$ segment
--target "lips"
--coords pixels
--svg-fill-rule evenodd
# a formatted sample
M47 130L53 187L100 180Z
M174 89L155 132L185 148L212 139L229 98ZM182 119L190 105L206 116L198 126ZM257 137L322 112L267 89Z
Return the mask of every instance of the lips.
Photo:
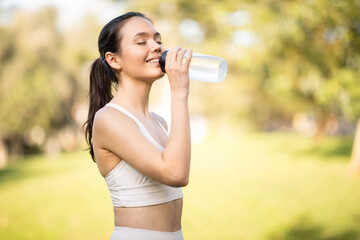
M159 62L159 59L150 59L152 60L148 60L145 62L151 63L155 63Z
M156 57L151 58L145 61L148 63L158 63L160 58L160 56L158 56Z

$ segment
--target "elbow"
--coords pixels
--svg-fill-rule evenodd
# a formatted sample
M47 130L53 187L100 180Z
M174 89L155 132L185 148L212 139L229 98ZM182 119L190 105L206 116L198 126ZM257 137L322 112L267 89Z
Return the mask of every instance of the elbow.
M169 186L174 187L184 187L188 185L188 180L183 180L181 181L172 182L170 185L169 183Z
M188 176L181 179L178 180L174 185L174 187L183 187L187 186L189 181L189 177Z
M163 167L160 172L161 172L161 176L160 179L162 179L162 183L169 186L174 187L183 187L187 186L189 181L190 165L190 158L186 159L177 159L176 160L172 159L172 161L164 161ZM183 162L180 165L179 162ZM174 164L175 160L177 162Z
M189 179L189 173L186 173L182 174L177 174L172 175L172 176L168 181L167 185L171 186L172 187L184 187L188 185Z

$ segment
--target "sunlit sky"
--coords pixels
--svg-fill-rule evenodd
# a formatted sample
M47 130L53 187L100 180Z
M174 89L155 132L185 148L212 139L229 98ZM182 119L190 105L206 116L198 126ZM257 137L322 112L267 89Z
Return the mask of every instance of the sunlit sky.
M4 0L0 1L0 5L5 9L18 8L23 8L29 10L36 10L42 7L47 6L53 6L57 7L58 11L58 24L61 29L66 28L74 24L80 20L86 15L90 13L97 17L100 23L105 23L117 16L121 14L125 10L125 6L120 3L114 3L108 0L37 0L33 1L29 0Z

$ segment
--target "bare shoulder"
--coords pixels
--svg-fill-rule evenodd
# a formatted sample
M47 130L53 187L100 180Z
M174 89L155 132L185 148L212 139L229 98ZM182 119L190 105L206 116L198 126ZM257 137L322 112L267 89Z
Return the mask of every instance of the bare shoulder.
M95 115L94 120L94 128L97 128L105 130L105 129L110 128L116 126L116 128L122 128L122 126L126 127L126 125L134 125L134 122L121 112L113 108L109 107L104 107L98 111Z
M104 107L95 114L93 126L93 139L98 141L98 143L108 142L111 138L108 137L115 134L119 137L123 136L125 138L128 136L129 130L136 130L137 126L135 122L131 119L121 112L113 108L109 107ZM104 144L99 144L102 145Z
M153 112L152 112L156 119L163 125L166 130L168 130L168 126L166 120L164 118L157 114Z

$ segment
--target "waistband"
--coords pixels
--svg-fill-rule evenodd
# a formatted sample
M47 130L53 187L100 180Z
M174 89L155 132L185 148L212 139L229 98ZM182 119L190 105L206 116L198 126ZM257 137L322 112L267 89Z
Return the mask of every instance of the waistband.
M183 238L182 227L179 231L173 232L166 232L150 230L146 229L142 229L125 227L115 226L114 228L114 232L110 240L120 240L124 239L129 240L144 240L142 239L151 240L183 240Z

